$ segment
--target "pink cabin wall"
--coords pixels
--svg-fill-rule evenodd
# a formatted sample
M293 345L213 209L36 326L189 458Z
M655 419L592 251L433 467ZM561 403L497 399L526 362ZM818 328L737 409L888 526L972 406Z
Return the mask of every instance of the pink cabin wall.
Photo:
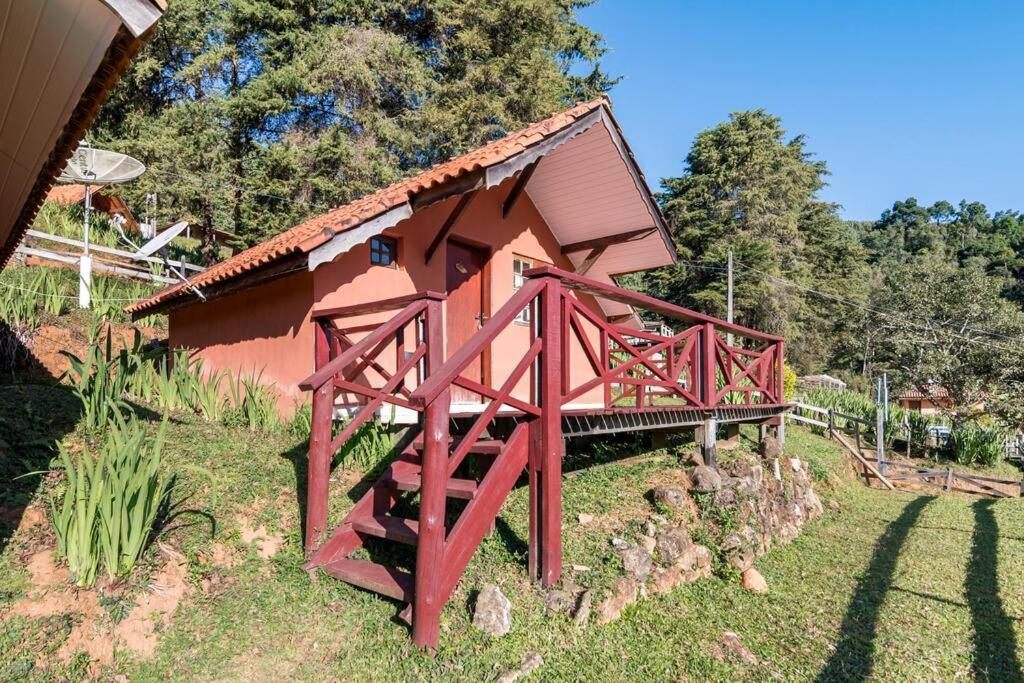
M193 357L202 358L206 372L229 370L236 375L243 373L260 377L261 382L272 387L279 397L279 409L284 414L290 414L297 405L309 399L296 385L310 373L312 366L313 329L309 319L313 277L309 272L300 272L220 299L173 311L169 315L169 342L172 348L188 348L193 350Z
M399 268L369 265L369 244L363 244L314 271L314 308L329 308L400 296L424 290L445 291L446 248L441 245L428 264L423 260L428 246L458 200L454 198L418 212L412 218L384 232L399 240ZM528 258L537 264L547 263L571 271L574 267L561 253L559 244L527 195L522 196L506 219L501 219L501 206L514 181L510 180L499 187L479 192L460 217L448 238L491 249L487 270L489 291L489 314L496 313L513 293L513 260L516 256ZM499 387L529 347L530 330L526 324L513 323L496 338L490 354L490 385ZM571 383L576 386L594 375L575 338L571 354ZM358 326L385 321L394 312L339 319L339 327ZM382 364L390 370L394 368L396 352L393 348L382 353ZM578 398L576 403L601 403L601 389ZM515 396L528 399L528 381L525 377L516 387ZM582 301L595 311L600 310L589 296L582 296ZM368 377L369 382L380 385L377 377ZM410 329L408 347L412 348L412 334ZM591 341L597 346L596 332ZM446 357L454 350L447 349Z
M426 290L445 292L445 246L438 249L429 263L423 262L426 249L458 199L451 199L421 211L384 234L399 238L399 268L370 265L368 242L360 245L311 273L302 272L207 303L197 304L170 313L170 343L172 348L187 347L203 360L207 371L255 372L280 395L280 411L287 414L309 397L297 385L314 370L311 310L382 300ZM489 314L495 313L513 293L513 257L518 256L570 270L574 269L527 195L522 196L506 220L501 219L501 205L511 186L511 180L496 188L478 193L460 219L449 237L492 250L487 267ZM490 352L490 385L499 387L528 348L530 333L528 325L513 323L497 338ZM571 343L570 385L577 386L594 375L575 337ZM339 327L345 328L383 322L398 312L390 312L337 320ZM378 360L388 370L395 369L397 352L393 346L382 353ZM575 404L600 404L603 390L597 389L575 400ZM517 397L528 399L528 381L525 377L514 390ZM359 380L378 386L383 382L370 371ZM406 331L407 350L413 349L414 332L411 328ZM600 310L590 296L580 298L592 311ZM587 329L593 345L598 346L597 333ZM354 403L343 395L339 403ZM415 386L412 372L407 386ZM359 340L366 332L350 335Z

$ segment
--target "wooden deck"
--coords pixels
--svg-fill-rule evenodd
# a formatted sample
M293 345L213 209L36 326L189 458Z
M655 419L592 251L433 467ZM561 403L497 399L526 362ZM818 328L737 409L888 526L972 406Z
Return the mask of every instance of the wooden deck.
M301 386L314 392L307 497L306 544L309 571L319 568L340 579L409 604L401 613L412 622L414 643L433 648L439 640L440 613L480 541L491 527L504 499L525 471L530 489L529 575L547 587L559 581L562 567L561 524L561 470L565 437L641 430L681 430L700 426L712 445L717 423L776 423L787 408L782 395L783 339L547 266L526 272L526 283L460 348L444 359L443 294L429 292L380 302L316 312L316 370ZM413 412L420 433L332 533L327 530L329 468L335 452L386 404ZM491 352L495 339L530 307L530 338L506 376L488 386L465 376L467 368ZM656 334L612 324L579 301L577 292L656 312L681 329ZM417 547L413 573L347 557L370 537ZM394 310L398 313L355 342L355 330L344 328L345 317ZM360 396L361 406L335 436L333 432L337 396ZM389 513L403 495L418 499L418 519L396 518ZM480 404L451 403L455 388L479 396ZM454 526L444 525L457 512ZM580 378L580 365L590 368ZM469 502L452 506L454 498Z

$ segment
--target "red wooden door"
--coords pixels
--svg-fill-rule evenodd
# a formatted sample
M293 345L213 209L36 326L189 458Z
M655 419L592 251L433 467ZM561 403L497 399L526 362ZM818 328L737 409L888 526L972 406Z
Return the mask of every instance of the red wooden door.
M482 324L484 299L484 274L485 252L480 249L449 240L446 246L446 290L448 295L446 315L446 348L449 357L466 343ZM484 358L471 364L462 372L462 376L480 382L484 381ZM452 400L458 402L479 402L482 398L477 394L453 385Z

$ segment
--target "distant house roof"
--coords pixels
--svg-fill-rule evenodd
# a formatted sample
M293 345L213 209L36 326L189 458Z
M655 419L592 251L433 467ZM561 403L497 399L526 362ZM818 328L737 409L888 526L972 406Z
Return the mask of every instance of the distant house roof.
M104 193L108 186L93 188L91 201L94 208L105 213L109 216L120 215L125 219L125 227L132 232L139 232L139 225L130 209L120 197L114 194ZM83 204L85 196L85 186L80 184L61 184L53 187L46 196L46 201L68 206Z
M896 395L896 400L915 400L932 399L945 400L951 398L947 388L936 385L930 385L923 388L904 391Z
M573 139L581 140L577 152L593 149L619 160L615 169L602 165L592 151L588 160L565 155L556 162L540 164L529 180L531 195L549 224L564 222L567 240L580 245L586 240L651 226L649 233L617 246L621 250L608 258L608 267L617 269L599 273L591 272L589 276L610 279L611 275L667 265L675 260L675 250L664 219L611 113L608 100L602 97L576 106L342 206L304 222L218 264L191 278L192 285L202 288L232 280L240 281L232 289L240 288L246 276L255 276L276 262L297 254L306 254L332 240L336 236L397 211L402 219L421 207L482 187L492 187L509 177L521 173L539 159ZM591 183L591 201L571 217L559 218L559 193L551 191L560 184L563 190L571 184ZM125 309L136 316L164 310L189 292L184 284L173 285ZM631 178L632 195L614 194L623 191L622 173ZM583 261L587 253L568 255L574 263ZM571 164L576 173L566 174L564 164ZM598 134L602 123L607 135ZM629 313L627 307L618 313Z
M162 0L53 0L34 2L8 0L0 3L0 75L0 198L0 269L4 266L32 223L50 188L100 110L108 95L146 39L165 8Z

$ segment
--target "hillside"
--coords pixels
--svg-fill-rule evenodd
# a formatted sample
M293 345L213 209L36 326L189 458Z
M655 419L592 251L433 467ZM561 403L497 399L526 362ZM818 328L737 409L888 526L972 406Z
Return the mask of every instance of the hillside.
M1024 515L1016 501L993 502L966 497L918 496L867 489L851 478L836 446L803 430L791 429L787 454L807 461L823 497L837 502L790 545L775 548L755 564L770 585L767 596L744 591L728 572L643 599L612 624L576 626L567 615L545 613L544 594L525 578L526 487L513 492L492 535L483 543L443 618L441 648L434 659L414 649L392 603L323 577L312 582L301 569L300 482L304 480L305 443L285 430L260 435L177 411L168 423L165 464L179 473L175 512L128 582L106 586L106 596L87 613L23 610L26 595L60 597L66 593L39 587L60 570L41 561L39 553L53 543L44 512L51 479L23 478L2 500L7 519L22 522L20 531L0 534L0 668L6 679L80 678L88 674L123 675L140 680L175 678L277 680L282 678L354 680L435 679L441 675L467 680L493 680L535 651L543 658L536 680L752 679L949 678L979 674L999 678L1019 676L1020 639L1015 621L1024 608ZM599 592L621 571L608 538L632 534L654 510L645 495L652 485L679 476L675 455L661 451L649 460L584 468L565 480L566 564L573 581ZM7 460L5 476L45 468L51 438L78 449L85 440L71 395L61 386L13 385L0 390L0 421ZM493 639L470 625L474 592L487 581L496 583L513 602L511 632ZM111 623L143 645L137 652L123 650L101 666L74 648L91 644L81 625ZM147 584L153 600L174 613L165 619L132 608ZM335 487L359 489L360 473L339 467L333 475ZM139 404L147 430L156 431L160 416ZM575 463L589 465L608 456L595 449ZM739 645L722 634L735 632Z

